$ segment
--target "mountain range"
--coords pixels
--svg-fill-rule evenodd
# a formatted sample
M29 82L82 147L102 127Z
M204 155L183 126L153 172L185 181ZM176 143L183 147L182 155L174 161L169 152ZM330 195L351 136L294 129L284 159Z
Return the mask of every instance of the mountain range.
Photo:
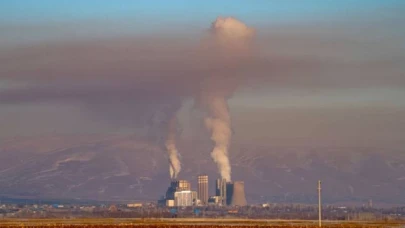
M170 182L168 170L168 157L163 148L150 140L132 135L70 135L22 137L1 141L0 146L0 197L44 199L77 199L123 201L154 201L163 196ZM364 203L371 198L375 203L388 204L405 204L405 151L398 149L351 147L334 148L324 147L275 147L233 143L230 152L233 180L244 180L247 199L249 203L269 202L292 202L315 203L317 199L317 179L323 180L323 200L328 203ZM197 174L209 174L210 195L214 194L214 180L219 177L215 165L210 156L211 144L195 140L187 140L179 143L179 150L181 154L182 168L179 178L189 180L193 189L197 188Z

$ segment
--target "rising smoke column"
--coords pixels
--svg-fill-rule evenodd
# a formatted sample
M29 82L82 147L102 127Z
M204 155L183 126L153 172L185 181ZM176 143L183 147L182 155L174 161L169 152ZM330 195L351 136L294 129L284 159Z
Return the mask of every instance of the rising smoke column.
M179 157L179 153L176 144L176 138L180 130L178 121L177 117L177 113L182 103L182 99L166 99L159 103L153 105L154 112L149 118L147 125L149 129L147 130L151 131L148 135L150 140L155 141L155 143L162 146L164 151L166 151L168 156L169 169L170 179L176 179L181 169L181 163Z
M211 156L218 167L221 177L226 180L231 181L231 169L229 160L228 155L228 150L231 137L231 120L229 111L227 103L225 96L218 94L207 94L205 98L206 108L208 109L208 113L204 120L206 128L211 132L211 140L213 140L215 144L214 148L211 153Z
M230 97L236 88L232 82L232 75L222 75L219 72L218 75L209 75L202 88L200 101L206 110L205 124L207 129L211 132L211 139L215 143L211 156L218 167L221 178L231 182L231 168L228 155L228 151L230 143L232 130L231 129L231 121L230 114L226 98ZM249 42L254 33L253 29L249 28L244 24L236 19L231 17L223 18L219 17L212 24L211 31L214 50L218 51L219 61L224 64L223 68L233 65L238 63L240 57L248 53L249 46Z
M181 164L179 158L179 154L176 145L177 124L177 120L178 121L176 116L173 116L169 121L167 128L167 135L165 143L165 146L168 153L169 159L169 167L170 175L171 179L176 179L181 169Z

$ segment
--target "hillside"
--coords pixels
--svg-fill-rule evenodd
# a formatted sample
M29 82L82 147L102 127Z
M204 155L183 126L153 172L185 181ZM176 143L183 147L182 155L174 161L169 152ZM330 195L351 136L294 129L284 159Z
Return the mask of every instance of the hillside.
M62 136L27 138L21 138L5 141L0 144L0 195L10 197L91 199L98 200L155 200L164 194L169 182L167 156L163 150L144 139L123 135L102 136L98 135L87 135L85 136ZM370 198L377 203L405 203L405 151L391 151L384 149L354 148L304 148L282 147L277 148L239 144L234 142L231 151L232 174L234 180L244 180L248 201L252 203L261 201L282 202L316 202L316 181L322 178L325 202L364 202ZM192 181L192 187L196 188L196 174L205 173L210 176L210 190L213 195L214 180L217 176L216 167L209 155L210 145L194 142L183 142L179 145L183 167L180 177Z

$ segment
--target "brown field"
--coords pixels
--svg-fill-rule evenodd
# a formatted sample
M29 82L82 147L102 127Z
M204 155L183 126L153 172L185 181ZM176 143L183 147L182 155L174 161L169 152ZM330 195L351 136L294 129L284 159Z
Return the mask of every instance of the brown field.
M15 227L38 228L46 227L50 228L54 227L73 228L82 227L91 228L104 227L102 228L115 227L142 227L165 228L208 228L225 227L242 228L253 227L302 228L313 228L318 227L317 221L291 220L259 220L237 219L195 219L192 218L188 219L0 219L0 227ZM381 228L396 227L405 227L405 222L360 222L324 221L322 227L333 228L358 228L377 227Z

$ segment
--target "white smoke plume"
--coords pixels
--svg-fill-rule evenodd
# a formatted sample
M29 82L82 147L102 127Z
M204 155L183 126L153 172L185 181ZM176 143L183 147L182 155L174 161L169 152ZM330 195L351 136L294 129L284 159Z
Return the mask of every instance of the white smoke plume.
M232 75L210 75L206 83L202 88L200 100L207 113L205 120L205 124L207 128L211 133L211 138L215 145L211 153L211 156L218 167L221 178L231 182L231 168L228 153L231 137L231 119L227 102L227 98L232 95L234 88L232 81ZM213 37L213 43L223 59L224 60L231 60L231 63L238 59L238 57L247 54L249 49L249 43L254 33L253 29L249 28L244 24L236 19L231 17L225 18L218 17L216 21L212 23L211 30Z
M176 179L181 169L181 164L179 158L179 154L176 145L177 122L177 117L173 116L168 123L167 136L165 143L165 146L169 156L169 167L170 175L171 179Z
M240 55L243 55L249 53L250 45L252 38L255 33L254 29L248 27L243 23L235 18L229 17L224 18L219 17L211 24L211 32L212 34L218 49L223 53L223 57L230 59L234 58Z
M208 115L205 118L205 124L207 129L211 131L211 138L215 143L214 149L212 150L211 155L214 161L217 165L222 178L231 181L231 169L229 160L228 155L228 150L231 137L231 121L228 107L225 96L221 96L213 95L214 96L209 96L207 102L208 102L207 107L209 111Z

